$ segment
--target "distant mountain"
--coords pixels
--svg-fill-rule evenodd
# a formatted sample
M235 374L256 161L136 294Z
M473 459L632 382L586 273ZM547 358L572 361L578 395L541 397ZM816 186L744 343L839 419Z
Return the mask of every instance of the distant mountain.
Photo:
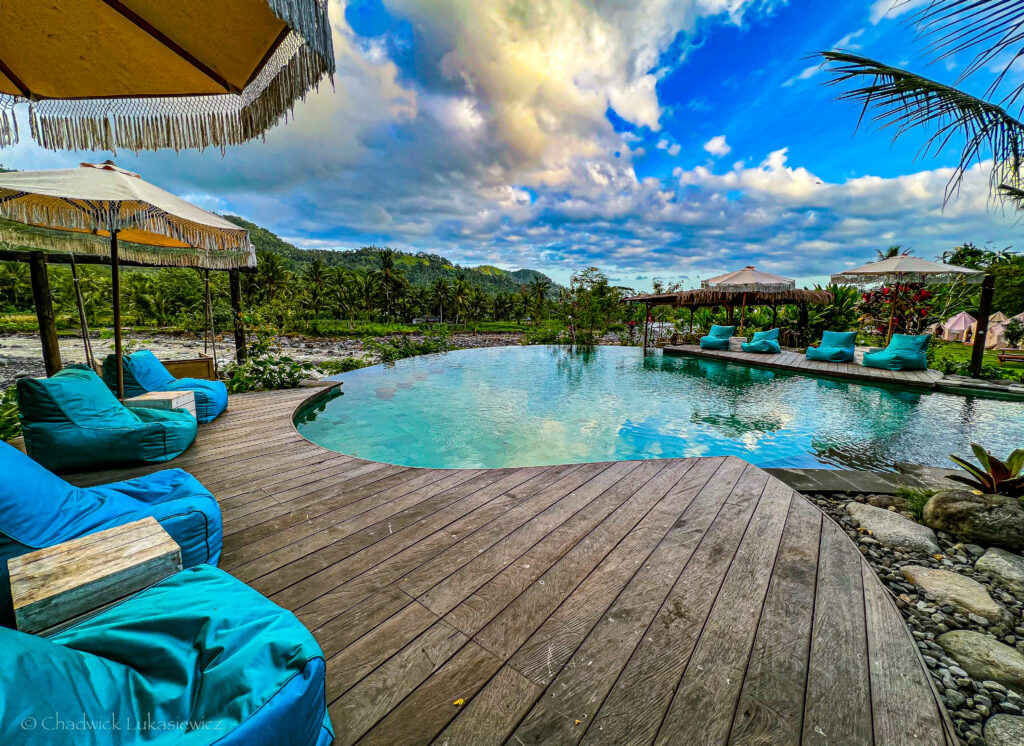
M436 254L398 252L395 263L405 274L410 283L415 286L428 286L441 276L450 282L459 275L488 293L509 292L518 292L521 287L530 283L536 278L542 278L551 283L550 296L555 297L559 286L541 272L528 269L509 271L487 265L476 267L462 267ZM314 258L319 257L328 266L369 272L379 268L377 249L370 247L343 251L302 249L285 241L270 231L238 216L224 215L226 219L248 230L253 244L257 251L266 251L281 255L293 271L299 270Z

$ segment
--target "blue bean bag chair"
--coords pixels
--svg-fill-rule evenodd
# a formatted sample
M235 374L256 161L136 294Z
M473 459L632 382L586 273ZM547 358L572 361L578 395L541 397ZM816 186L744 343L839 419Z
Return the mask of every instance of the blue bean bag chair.
M732 337L736 327L734 326L727 326L713 325L710 330L708 335L700 338L700 346L703 349L718 350L728 350L730 338Z
M914 335L894 334L885 350L865 353L862 364L866 367L884 369L893 371L910 370L927 370L927 364L926 350L932 335Z
M29 552L151 516L157 520L181 548L183 566L189 567L205 563L216 564L221 554L222 540L221 511L213 495L193 476L179 469L164 470L131 480L89 488L76 487L50 472L10 445L0 442L0 549L0 626L14 626L7 560Z
M740 346L744 352L755 353L781 353L781 348L778 341L780 330L776 328L766 331L756 332L750 342L744 343Z
M854 351L857 332L842 332L824 331L820 345L816 347L809 347L804 354L807 360L826 362L852 362L854 358Z
M325 667L322 650L296 617L221 570L205 564L176 574L78 624L45 638L0 627L3 664L0 668L0 743L36 746L70 743L92 746L143 744L150 746L281 746L328 746L334 738L325 703Z
M84 367L68 367L51 377L43 379L23 378L17 381L18 406L27 451L30 456L52 471L69 471L115 466L135 462L158 463L171 460L185 451L194 440L197 430L196 420L188 412L175 410L131 409L121 404L97 375Z
M228 396L225 384L221 381L214 381L190 378L176 379L156 357L153 353L147 350L142 350L123 357L123 378L125 399L156 391L194 391L198 422L211 422L227 408ZM116 357L112 354L106 357L103 364L103 379L111 390L116 392Z

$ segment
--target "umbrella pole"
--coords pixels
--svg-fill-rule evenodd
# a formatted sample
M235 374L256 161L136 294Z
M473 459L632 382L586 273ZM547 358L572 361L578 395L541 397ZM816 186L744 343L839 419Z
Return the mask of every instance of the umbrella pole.
M894 319L899 292L900 282L900 276L897 274L892 304L892 305L887 334L886 339L886 345L888 345L891 339L893 331Z
M113 302L114 350L116 361L116 391L119 401L124 399L124 384L122 350L120 290L117 229L111 227L110 234L111 277Z
M745 312L747 296L745 292L742 296L741 316L740 331L740 336L742 336L744 332L745 320Z

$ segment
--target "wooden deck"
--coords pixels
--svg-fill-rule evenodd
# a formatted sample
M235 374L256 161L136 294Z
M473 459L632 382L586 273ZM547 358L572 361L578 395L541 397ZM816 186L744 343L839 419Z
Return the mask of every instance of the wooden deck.
M188 469L213 491L223 508L225 539L222 567L297 614L316 636L327 658L327 695L338 744L785 744L954 744L951 724L938 704L916 646L891 599L847 536L807 500L761 470L733 457L608 463L494 470L429 470L368 462L329 452L307 442L292 428L291 415L308 390L232 396L228 413L201 429L197 443L170 466ZM78 484L101 483L156 470L150 467L73 477Z
M696 345L671 345L663 348L666 355L691 355L761 367L784 370L804 374L863 381L876 384L886 384L933 389L944 377L941 372L930 369L923 371L891 371L864 367L855 363L827 363L807 360L802 353L786 351L776 354L747 353L739 351L720 351L703 349Z

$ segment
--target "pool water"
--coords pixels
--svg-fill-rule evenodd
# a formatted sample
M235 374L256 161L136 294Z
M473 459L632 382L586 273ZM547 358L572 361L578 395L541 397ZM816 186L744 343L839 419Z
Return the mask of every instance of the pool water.
M1024 444L1024 403L855 384L693 357L666 356L629 347L599 347L583 351L557 346L523 346L464 350L407 359L391 365L379 365L336 376L345 383L338 393L321 399L299 413L295 421L301 435L326 448L365 459L409 466L444 468L491 468L614 460L735 455L758 466L888 468L898 461L947 466L950 453L968 454L970 441L980 442L1001 457Z

